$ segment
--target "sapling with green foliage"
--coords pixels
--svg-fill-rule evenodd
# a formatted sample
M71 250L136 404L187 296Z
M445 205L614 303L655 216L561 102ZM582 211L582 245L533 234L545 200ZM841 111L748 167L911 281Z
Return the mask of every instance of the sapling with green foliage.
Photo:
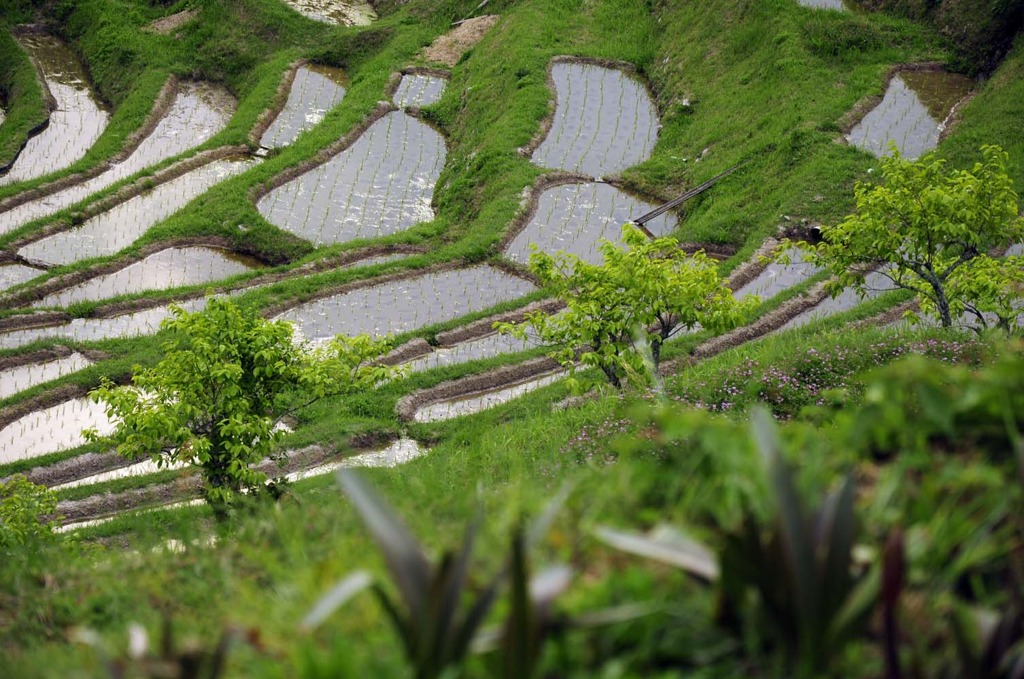
M316 348L294 342L292 323L265 319L254 309L239 306L230 300L210 297L203 311L190 313L177 306L161 328L172 336L163 346L164 358L152 368L135 367L131 386L119 386L107 380L89 394L94 401L105 404L107 414L117 426L113 434L103 439L115 445L121 454L131 459L148 456L162 465L180 461L202 467L207 499L220 507L228 504L239 491L260 490L267 476L253 467L271 453L282 435L281 420L321 399L372 389L393 376L396 369L373 362L387 350L388 342L363 335L354 337L340 336ZM86 434L92 440L101 439L93 430Z
M53 527L56 522L53 517L57 504L57 498L54 492L44 487L30 482L23 474L17 474L4 481L0 481L0 550L13 550L49 537L53 534Z
M553 316L540 311L528 314L523 324L501 323L495 325L500 331L524 338L528 329L533 329L544 344L552 348L551 356L573 371L578 364L599 368L614 387L621 388L624 378L638 379L658 369L663 344L678 333L698 326L716 332L734 327L757 302L756 297L738 302L719 274L717 263L702 251L689 256L674 238L667 237L652 239L630 222L622 229L623 246L604 239L601 243L602 264L591 264L563 251L553 256L535 249L530 256L530 270L539 278L543 286L566 304L565 310ZM645 357L647 353L653 365L647 367Z
M997 325L1008 330L1017 324L1015 306L1024 287L1024 257L999 258L992 255L1024 240L1024 221L1018 216L1018 198L1006 169L1008 155L994 144L981 147L983 160L967 170L949 170L943 160L932 154L917 161L905 160L894 147L890 156L881 160L881 184L858 183L855 188L857 210L836 225L822 227L822 242L809 250L811 260L832 274L831 289L834 295L851 286L863 293L866 285L865 275L874 268L900 288L915 292L922 311L948 328L966 312L976 318L982 328L990 325L985 313L993 314Z

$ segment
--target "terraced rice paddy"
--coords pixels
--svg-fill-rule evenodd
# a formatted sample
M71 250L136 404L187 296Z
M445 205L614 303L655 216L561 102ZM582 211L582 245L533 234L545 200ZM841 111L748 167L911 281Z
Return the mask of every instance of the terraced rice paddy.
M0 233L6 233L33 220L49 215L75 204L96 192L133 175L147 167L183 153L204 143L224 128L234 112L235 102L223 88L200 83L185 83L181 88L169 110L153 130L126 159L91 179L50 195L23 204L0 214Z
M272 191L258 201L258 210L270 223L319 245L348 242L355 239L380 237L408 229L418 223L433 221L434 214L431 204L434 188L445 161L446 151L444 140L433 128L401 112L391 112L374 123L356 142L327 162Z
M541 251L551 254L561 250L593 263L600 263L601 257L598 247L601 239L618 241L624 223L653 209L654 205L638 199L608 184L588 183L557 186L544 191L539 199L536 212L522 231L510 243L505 251L506 256L518 262L528 263L531 244L535 244ZM677 219L670 212L648 222L645 227L656 236L668 235L677 227Z
M311 341L327 340L338 334L354 335L364 333L378 337L406 332L461 317L525 295L536 290L532 283L487 265L435 272L350 291L300 305L277 317L296 323L298 334Z
M891 280L879 272L872 272L865 277L866 285L865 294L863 298L852 288L846 288L837 296L828 298L813 308L791 319L779 329L780 331L800 327L816 320L832 315L850 310L864 302L896 289Z
M881 102L864 117L846 136L848 142L877 156L887 155L890 143L894 141L902 156L909 159L916 159L937 146L946 120L954 106L968 95L974 87L973 81L961 75L937 71L905 71L893 77Z
M86 443L81 430L94 427L100 434L112 432L112 426L105 413L105 405L93 403L90 399L84 397L67 401L29 414L16 420L0 430L0 463L4 463L36 457L73 448Z
M40 363L28 364L7 369L0 371L0 398L6 398L32 387L50 381L93 365L90 360L78 353L74 353L68 356Z
M15 285L28 281L42 273L40 270L19 264L7 264L5 265L0 265L0 291L5 290Z
M127 466L103 472L51 487L55 490L84 486L120 479L141 477L168 469L183 469L191 466L185 463L174 463L161 467L150 458Z
M258 265L255 261L237 256L220 249L196 246L192 247L170 248L156 253L113 273L97 277L83 283L47 296L34 306L64 306L83 301L96 301L116 296L152 290L167 289L201 284L223 279L249 271Z
M756 295L763 300L769 299L789 288L805 281L821 270L809 263L803 261L799 249L793 248L781 253L792 261L787 264L773 262L768 265L763 272L752 281L735 292L734 296L738 299L751 295Z
M618 70L589 64L556 62L550 71L558 99L551 129L531 157L534 163L543 167L578 173L599 178L619 172L648 159L657 140L659 125L656 109L644 84Z
M368 25L377 18L371 3L354 0L283 0L286 4L305 16L316 21L348 26L357 25L361 26Z
M140 237L152 226L173 214L213 186L252 167L258 161L246 158L214 161L130 199L86 221L81 227L34 242L20 249L19 254L27 260L53 265L67 264L85 259L113 254L128 246Z
M414 421L423 423L441 421L475 413L501 405L530 392L558 381L565 377L565 373L561 371L505 386L491 391L439 402L422 407L415 414Z
M158 331L161 321L171 316L170 305L167 305L105 318L77 318L65 324L16 330L0 334L0 349L17 348L41 339L62 339L79 342L89 342L154 334ZM197 311L205 307L205 299L195 299L182 302L178 305L188 311Z
M418 107L425 107L438 102L441 98L447 85L446 79L437 76L424 74L408 74L403 76L394 94L393 101L399 108Z
M297 69L284 107L263 135L260 142L262 146L269 148L279 148L291 144L298 136L321 122L328 111L338 104L345 95L344 76L340 69L316 65L307 65Z
M480 338L464 341L449 347L440 347L421 357L404 364L410 372L429 370L492 357L504 354L516 353L539 346L538 340L532 335L523 341L512 336L495 333Z
M808 7L823 9L845 10L846 8L845 4L843 0L797 0L799 4Z
M23 181L64 169L83 157L105 129L110 117L106 108L92 89L81 63L69 47L55 37L44 35L28 35L20 38L19 42L37 66L56 105L49 115L48 125L36 135L30 137L8 172L0 178L0 185Z

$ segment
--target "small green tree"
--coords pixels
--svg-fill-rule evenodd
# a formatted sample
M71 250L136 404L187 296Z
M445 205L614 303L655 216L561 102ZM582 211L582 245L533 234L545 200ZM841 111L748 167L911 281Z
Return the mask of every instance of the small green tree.
M32 483L23 475L17 474L4 481L0 481L0 551L5 551L49 537L53 534L53 527L56 522L52 517L57 507L57 494L42 486Z
M395 369L371 362L387 350L387 343L364 336L338 337L320 348L294 344L292 323L264 319L255 310L240 307L229 300L210 297L204 310L193 314L176 307L161 328L174 334L164 345L165 356L154 368L135 367L131 386L119 387L106 380L90 394L94 401L106 404L106 413L116 424L114 433L103 439L113 443L121 454L132 459L149 455L160 464L178 461L201 465L205 479L207 500L222 508L238 491L259 489L267 476L252 467L269 454L283 432L278 426L283 418L323 398L369 389L393 376ZM93 440L100 439L93 430L86 435Z
M578 364L599 368L614 387L621 388L624 377L644 375L644 357L638 346L649 352L655 372L660 364L662 344L682 330L691 330L697 326L716 331L734 327L757 300L752 298L741 303L736 301L718 271L717 263L702 252L687 255L673 238L649 239L637 226L627 223L623 228L624 246L605 240L600 245L604 263L596 266L564 252L553 256L534 250L530 258L530 268L546 288L566 304L566 310L554 315L537 312L528 315L523 324L500 323L495 326L502 332L525 337L528 329L534 330L544 344L553 348L551 356L571 370Z
M822 242L810 250L812 260L833 274L832 289L836 294L846 286L864 290L866 273L874 267L897 286L915 293L923 311L937 318L947 328L966 311L985 322L985 312L996 314L998 323L1008 328L1016 314L1009 313L1020 286L1024 284L1024 268L1020 258L993 259L986 253L1024 240L1024 221L1018 217L1017 197L1005 167L1008 155L997 146L982 146L983 160L969 170L947 170L944 161L931 154L916 162L903 159L894 148L891 156L882 160L881 184L858 183L855 188L857 211L836 225L822 228Z

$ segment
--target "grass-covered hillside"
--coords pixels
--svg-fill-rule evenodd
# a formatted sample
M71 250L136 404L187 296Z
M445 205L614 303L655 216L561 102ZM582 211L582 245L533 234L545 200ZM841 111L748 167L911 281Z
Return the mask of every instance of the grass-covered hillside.
M973 167L984 144L1003 147L1012 189L1024 194L1024 33L1012 38L1016 4L863 2L840 12L786 0L380 0L368 26L312 21L283 0L21 0L0 5L0 416L0 677L1024 677L1024 446L1020 435L1024 373L1020 337L900 321L915 308L907 291L827 296L825 271L797 262L768 262L778 238L806 239L855 210L854 185L878 180L880 159L846 139L899 82L962 74L954 100L923 96L936 121L923 126L950 169ZM291 414L264 472L292 480L215 512L196 467L131 464L80 430L107 420L84 396L159 363L175 335L158 327L175 302L199 310L212 292L262 316L296 319L304 331L353 326L387 336L404 371L360 392L324 398ZM753 292L725 332L699 327L665 344L661 372L613 391L593 368L563 380L536 342L497 338L491 329L550 299L511 244L525 230L565 228L564 247L593 253L597 238L581 227L604 209L579 186L638 207L621 222L722 176L668 214L668 236L715 255L719 273L738 296ZM18 41L41 30L70 45L111 117L100 138L72 165L24 181L4 182L2 173L54 117L43 74ZM656 114L656 125L588 139L596 155L656 139L637 162L598 177L539 163L541 144L580 118L597 128L642 107L602 91L557 92L556 66L591 68L610 89L629 82ZM264 147L263 133L291 104L291 87L309 65L334 74L341 102L297 115L306 127L291 143ZM219 93L221 122L162 127L194 86ZM190 248L222 259L197 277L146 266L173 250ZM447 64L424 49L468 19L493 14ZM402 86L419 78L442 92L436 101L403 106ZM398 515L442 574L430 583L425 561L393 518ZM364 467L343 491L331 470L345 464ZM573 101L602 102L558 117Z

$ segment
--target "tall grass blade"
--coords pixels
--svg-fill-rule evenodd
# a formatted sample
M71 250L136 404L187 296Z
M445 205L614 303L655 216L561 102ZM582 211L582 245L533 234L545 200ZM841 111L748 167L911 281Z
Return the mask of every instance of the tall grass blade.
M716 581L719 575L719 567L717 559L706 547L676 531L671 531L671 538L668 531L662 529L657 537L651 537L620 531L605 527L600 527L595 531L596 537L613 548L675 566L707 582Z
M413 620L425 619L431 579L431 567L418 542L400 519L370 486L359 473L353 470L343 469L336 474L341 487L362 518L367 528L383 552L388 566L403 597Z
M300 630L306 632L313 630L317 627L332 613L354 596L368 587L372 584L372 578L367 571L356 571L343 579L324 595L300 623Z

